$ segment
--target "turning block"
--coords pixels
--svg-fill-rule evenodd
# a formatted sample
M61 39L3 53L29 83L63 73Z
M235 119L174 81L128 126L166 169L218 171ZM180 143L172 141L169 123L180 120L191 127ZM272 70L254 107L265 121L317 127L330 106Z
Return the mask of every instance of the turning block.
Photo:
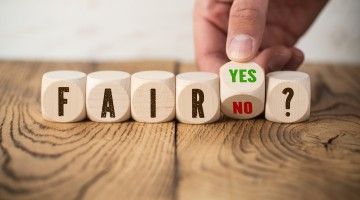
M231 118L238 119L247 119L255 117L262 113L264 111L265 97L265 77L264 70L257 64L253 62L245 63L239 63L231 61L223 65L220 69L220 85L221 107L223 114Z
M278 72L274 72L267 74L266 78L267 88L266 97L267 99L265 111L265 118L270 121L288 123L299 122L307 120L310 116L311 98L310 78L308 74L302 72L288 71L280 71Z
M170 121L175 118L175 77L173 73L165 71L143 71L133 74L131 77L131 114L133 119L139 122L157 123Z
M120 122L130 119L130 74L125 72L119 71L99 71L88 74L87 78L86 93L86 103L87 115L90 120L98 122Z
M83 120L86 116L85 101L86 79L86 74L82 72L74 71L52 71L44 74L42 78L41 95L41 107L42 115L45 120L56 122L75 122Z
M183 73L176 76L176 117L179 121L183 123L196 124L201 124L213 122L218 120L220 116L220 109L219 86L219 79L218 75L212 73L204 72L189 72L187 73Z

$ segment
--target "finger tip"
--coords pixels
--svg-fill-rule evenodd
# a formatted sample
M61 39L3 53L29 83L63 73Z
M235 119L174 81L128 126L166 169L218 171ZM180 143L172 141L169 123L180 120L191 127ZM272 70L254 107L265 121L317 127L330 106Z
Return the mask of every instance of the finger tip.
M254 44L255 42L254 38L248 35L244 34L238 34L231 40L228 39L226 51L227 57L231 60L237 62L247 62L254 58L258 48L256 48Z
M301 64L304 60L305 59L305 55L303 51L297 48L294 48L292 49L293 55L297 61Z
M235 52L233 51L228 50L226 51L227 57L228 59L235 62L241 62L239 63L249 62L253 59L255 58L256 54L255 52L241 53L240 53L236 51Z
M254 60L258 64L263 67L264 71L266 74L270 72L283 70L284 67L291 57L291 51L287 48L283 46L273 46L275 47L270 47L263 50L258 54Z
M230 55L228 56L229 60L236 62L243 63L251 61L253 59L253 55L246 57L239 57L232 55Z
M290 60L287 64L285 68L287 70L297 70L301 65L304 61L305 60L305 56L304 54L301 50L296 48L292 48L291 50L292 52L292 56Z

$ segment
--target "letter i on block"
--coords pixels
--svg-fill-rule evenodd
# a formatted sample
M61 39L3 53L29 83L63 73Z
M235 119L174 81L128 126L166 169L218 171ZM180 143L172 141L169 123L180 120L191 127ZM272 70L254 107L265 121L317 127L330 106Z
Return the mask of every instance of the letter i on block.
M52 71L44 74L42 78L41 97L41 107L42 115L45 120L56 122L75 122L83 120L86 116L85 100L86 78L86 74L82 72L74 71Z
M213 122L218 120L220 116L220 109L219 86L219 80L218 75L212 73L204 72L189 72L187 73L183 73L176 76L176 116L179 121L184 123L195 124L201 124Z
M173 73L164 71L143 71L133 74L131 77L131 114L133 119L140 122L157 123L170 121L175 118L175 77Z
M130 74L125 72L119 71L99 71L88 74L87 78L86 95L86 105L88 118L93 121L100 122L119 122L124 121L130 118Z
M220 85L221 107L223 114L231 118L240 119L247 119L255 117L263 112L264 108L265 100L265 75L263 70L260 66L253 62L247 63L239 63L231 61L227 63L220 68Z
M265 111L265 115L266 119L272 121L277 122L288 123L299 122L307 120L310 116L311 99L310 78L308 74L302 72L288 71L281 71L277 72L268 73L266 77L267 86L267 90L266 95L267 99Z

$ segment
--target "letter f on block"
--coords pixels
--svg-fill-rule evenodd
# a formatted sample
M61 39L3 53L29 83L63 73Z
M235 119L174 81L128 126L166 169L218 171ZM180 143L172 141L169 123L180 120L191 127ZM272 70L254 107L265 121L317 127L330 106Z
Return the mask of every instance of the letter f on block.
M68 103L67 99L64 98L64 92L69 92L69 87L59 87L58 90L58 116L64 116L64 104L67 104Z

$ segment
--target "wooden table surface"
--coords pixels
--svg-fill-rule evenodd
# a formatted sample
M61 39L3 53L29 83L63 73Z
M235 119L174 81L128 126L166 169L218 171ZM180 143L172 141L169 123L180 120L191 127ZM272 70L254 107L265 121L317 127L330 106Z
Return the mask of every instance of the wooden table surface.
M312 83L312 113L309 121L295 124L283 124L266 121L263 116L252 120L237 120L223 119L219 122L207 125L190 125L173 122L158 124L145 124L132 121L121 123L107 124L88 121L64 124L48 122L42 119L40 111L40 92L41 76L45 71L64 69L80 70L86 72L113 69L131 72L153 69L167 70L176 73L195 70L194 66L173 61L154 61L103 63L59 63L0 61L0 199L176 199L180 200L195 199L332 199L360 199L360 67L336 65L305 65L300 70L310 74Z

